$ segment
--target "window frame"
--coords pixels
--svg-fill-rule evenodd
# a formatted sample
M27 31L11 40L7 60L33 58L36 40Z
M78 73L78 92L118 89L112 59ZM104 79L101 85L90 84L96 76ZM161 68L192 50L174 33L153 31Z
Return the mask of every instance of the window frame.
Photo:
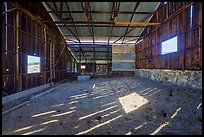
M165 55L177 52L179 51L178 44L178 37L179 39L178 35L174 35L174 36L167 39L161 42L161 55ZM176 51L172 51L167 53L163 53L163 43L169 40L173 39L176 38Z
M32 55L27 55L27 66L26 73L28 74L32 74L41 73L41 57L40 56ZM39 69L40 67L39 72L28 72L28 58L29 56L34 57L38 57L39 59Z

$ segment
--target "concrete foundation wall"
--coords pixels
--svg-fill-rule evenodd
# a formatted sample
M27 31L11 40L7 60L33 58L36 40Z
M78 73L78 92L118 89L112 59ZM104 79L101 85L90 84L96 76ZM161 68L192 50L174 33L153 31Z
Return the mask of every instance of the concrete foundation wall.
M134 71L113 71L112 74L112 76L134 76Z
M45 89L46 88L50 87L50 84L43 84L45 85L41 85L41 86L30 89L20 92L10 95L6 96L2 98L2 105L3 105L10 102L22 97L24 97L35 93L40 91L41 90Z
M145 77L146 78L151 79L151 80L160 82L165 83L172 83L181 86L186 87L190 87L196 89L202 89L202 71L190 71L184 70L186 71L174 70L170 70L152 69L136 69L134 73L135 76Z

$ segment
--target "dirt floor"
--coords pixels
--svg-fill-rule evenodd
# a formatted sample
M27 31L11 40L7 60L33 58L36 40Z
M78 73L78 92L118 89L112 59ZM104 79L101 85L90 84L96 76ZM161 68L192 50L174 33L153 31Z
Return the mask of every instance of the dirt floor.
M183 88L175 85L158 83L144 78L134 77L116 77L114 78L98 78L87 81L76 81L65 83L62 86L30 103L21 107L2 116L2 134L23 134L27 135L31 134L42 135L59 135L72 134L76 135L85 134L96 134L102 135L107 134L112 135L116 135L120 134L125 135L156 135L184 135L188 134L195 135L202 135L202 91Z

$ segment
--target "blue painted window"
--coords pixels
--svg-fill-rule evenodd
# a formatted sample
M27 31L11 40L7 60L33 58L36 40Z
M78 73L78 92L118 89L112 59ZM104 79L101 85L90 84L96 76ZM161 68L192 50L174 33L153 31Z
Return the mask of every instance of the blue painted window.
M177 36L170 39L163 42L162 43L162 54L161 52L162 56L164 54L172 53L173 52L177 52L177 37Z

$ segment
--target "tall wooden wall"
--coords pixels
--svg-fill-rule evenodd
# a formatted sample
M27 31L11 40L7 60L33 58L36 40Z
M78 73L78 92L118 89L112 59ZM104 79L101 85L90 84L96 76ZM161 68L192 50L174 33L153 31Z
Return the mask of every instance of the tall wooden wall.
M146 28L142 35L146 37L143 40L140 44L136 45L135 52L136 55L135 68L139 68L144 69L148 68L151 69L155 68L160 69L166 69L189 70L202 70L202 2L169 2L167 4L161 3L157 10L153 16L150 22L156 22L161 23L159 26L155 27ZM178 52L161 55L161 46L162 42L175 36L179 37L178 38ZM192 7L192 20L191 18L191 5ZM192 21L192 26L190 25Z
M51 24L48 25L43 23L43 19L46 20L51 20L48 14L42 6L41 3L37 3L25 2L22 6L18 3L11 3L7 2L8 10L15 8L18 8L7 13L7 22L6 19L6 14L2 14L2 82L3 96L26 90L34 87L49 83L50 73L50 45L54 45L54 61L56 65L55 68L55 81L59 81L65 78L67 73L71 72L72 65L75 60L72 56L70 52L68 51L66 42L61 36L60 31L57 32L57 28ZM40 73L27 74L27 55L37 56L40 57ZM40 7L40 11L35 15L31 14L35 8L33 7ZM2 3L2 11L6 12L5 11L4 3Z

